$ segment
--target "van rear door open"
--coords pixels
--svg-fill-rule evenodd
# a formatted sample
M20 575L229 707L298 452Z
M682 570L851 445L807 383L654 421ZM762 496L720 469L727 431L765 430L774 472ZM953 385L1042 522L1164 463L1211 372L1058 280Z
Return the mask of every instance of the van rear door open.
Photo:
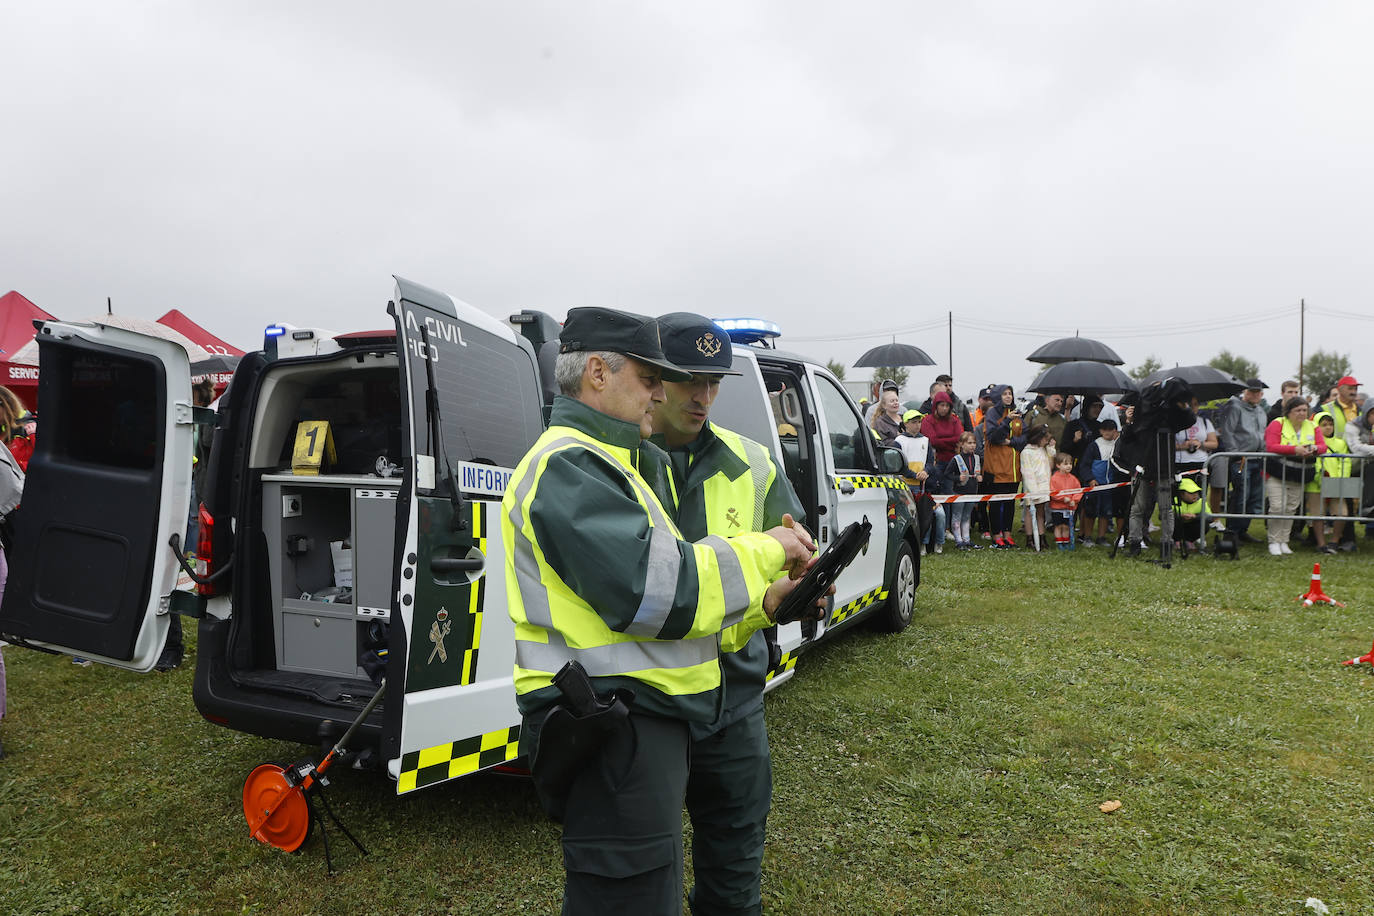
M21 506L11 515L13 543L9 551L9 576L0 613L0 633L29 643L137 671L151 670L163 646L168 628L167 610L180 568L167 542L173 533L185 537L191 486L193 414L188 353L176 343L110 326L47 321L38 334L40 357L39 414L43 421L29 467Z
M387 760L401 794L511 760L516 755L519 717L515 707L513 684L514 636L507 609L499 510L506 479L541 431L541 397L533 347L507 325L450 296L398 278L391 310L396 321L407 406L404 435L411 457L398 508L397 603L392 607L388 680L404 687L400 703L387 702ZM399 745L390 741L399 724Z

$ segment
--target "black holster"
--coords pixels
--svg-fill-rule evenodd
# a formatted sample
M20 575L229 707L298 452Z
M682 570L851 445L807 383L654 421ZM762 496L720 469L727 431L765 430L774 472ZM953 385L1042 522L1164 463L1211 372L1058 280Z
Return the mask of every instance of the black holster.
M555 820L561 822L572 783L578 774L595 760L614 734L629 727L628 718L634 695L632 691L617 688L607 699L597 695L586 672L577 661L566 664L552 680L565 697L547 713L539 727L537 742L531 762L531 772L538 797L545 811Z

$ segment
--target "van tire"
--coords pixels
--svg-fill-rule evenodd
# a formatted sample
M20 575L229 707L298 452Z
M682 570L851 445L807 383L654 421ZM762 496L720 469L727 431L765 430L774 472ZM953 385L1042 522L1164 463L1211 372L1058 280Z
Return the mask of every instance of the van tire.
M918 574L912 548L909 542L903 539L893 566L892 576L888 584L888 598L882 609L874 618L875 628L885 632L898 633L908 628L914 614Z

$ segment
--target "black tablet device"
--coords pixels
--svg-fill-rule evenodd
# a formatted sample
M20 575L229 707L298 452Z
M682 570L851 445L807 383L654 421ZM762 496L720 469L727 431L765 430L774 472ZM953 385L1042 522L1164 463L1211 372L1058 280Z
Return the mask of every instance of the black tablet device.
M868 519L848 525L820 556L797 585L780 604L775 617L776 624L789 623L808 615L810 609L828 590L838 576L849 565L868 542L872 527Z

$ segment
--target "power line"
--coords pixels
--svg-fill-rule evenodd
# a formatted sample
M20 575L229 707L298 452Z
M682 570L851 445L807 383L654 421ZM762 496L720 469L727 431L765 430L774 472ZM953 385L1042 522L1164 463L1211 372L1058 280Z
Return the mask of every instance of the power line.
M1329 317L1333 317L1346 320L1374 321L1374 315L1352 313L1341 310L1308 307L1307 313Z
M876 329L859 333L843 334L828 334L821 336L798 336L788 335L787 340L800 342L845 341L872 339L914 333L944 327L947 322L943 318L919 324L885 329Z

